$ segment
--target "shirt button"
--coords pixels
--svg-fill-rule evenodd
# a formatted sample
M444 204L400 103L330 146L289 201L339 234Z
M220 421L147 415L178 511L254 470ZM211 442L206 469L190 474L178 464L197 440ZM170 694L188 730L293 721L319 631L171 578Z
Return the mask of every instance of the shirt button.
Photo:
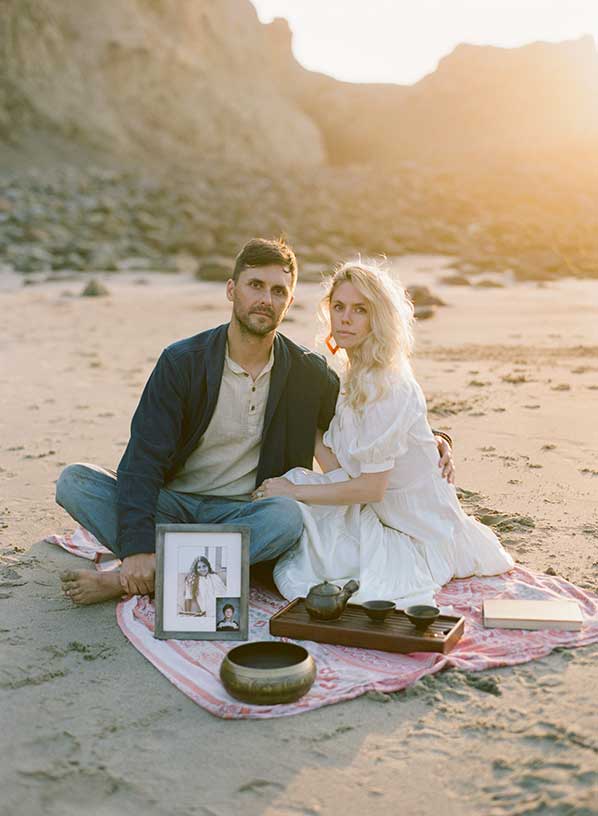
M252 388L252 392L255 392L256 391L256 387L254 385Z
M254 411L255 407L256 406L251 406L251 411Z

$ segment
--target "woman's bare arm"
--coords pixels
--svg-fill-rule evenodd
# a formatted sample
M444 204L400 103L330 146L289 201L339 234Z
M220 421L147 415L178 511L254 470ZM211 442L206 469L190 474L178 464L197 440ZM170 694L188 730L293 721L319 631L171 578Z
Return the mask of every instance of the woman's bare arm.
M315 456L316 460L321 468L322 472L328 472L339 468L340 465L333 451L323 443L323 433L318 427L316 437Z
M391 471L390 469L382 472L362 474L358 477L345 481L328 484L316 484L296 485L283 477L266 479L254 493L252 497L255 500L277 496L288 496L302 502L315 505L345 505L373 503L382 501L387 487Z

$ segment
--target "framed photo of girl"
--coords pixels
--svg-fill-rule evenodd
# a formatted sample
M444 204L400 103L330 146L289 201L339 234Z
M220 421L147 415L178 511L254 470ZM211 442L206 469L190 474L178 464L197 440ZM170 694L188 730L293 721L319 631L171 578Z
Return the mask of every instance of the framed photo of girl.
M157 524L156 529L155 638L162 639L248 640L249 560L250 529L246 526L230 524Z

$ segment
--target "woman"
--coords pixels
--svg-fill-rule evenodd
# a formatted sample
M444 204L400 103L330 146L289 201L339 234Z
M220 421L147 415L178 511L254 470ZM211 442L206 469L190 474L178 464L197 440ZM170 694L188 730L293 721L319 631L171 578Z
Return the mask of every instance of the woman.
M226 587L220 577L213 570L209 560L202 555L194 560L185 579L184 612L192 613L193 600L197 604L198 611L194 614L201 616L216 617L216 597L221 597L226 594Z
M333 354L343 348L348 362L334 417L327 432L316 441L316 458L323 471L322 475L296 467L283 477L266 480L254 493L256 499L286 494L300 502L306 525L301 540L277 562L273 575L280 592L288 599L306 595L312 585L327 580L342 584L353 577L360 581L360 591L351 599L355 604L374 599L393 599L400 608L415 602L432 603L436 591L453 577L498 574L510 569L514 562L491 530L465 514L459 504L454 486L443 479L439 470L436 443L427 421L425 399L408 362L412 347L413 308L404 291L382 269L358 263L346 263L333 274L322 304L324 317L329 321L330 333L326 343Z

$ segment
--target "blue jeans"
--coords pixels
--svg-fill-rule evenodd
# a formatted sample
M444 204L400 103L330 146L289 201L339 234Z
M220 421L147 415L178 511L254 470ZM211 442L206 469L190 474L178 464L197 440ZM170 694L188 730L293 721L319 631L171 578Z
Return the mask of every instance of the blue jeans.
M292 546L300 537L303 529L303 517L297 502L289 497L276 497L255 502L238 501L220 497L189 494L163 488L159 494L155 519L156 523L235 523L250 527L250 564L276 558ZM74 519L120 558L117 530L117 486L116 473L90 464L71 464L63 470L56 484L56 501Z

